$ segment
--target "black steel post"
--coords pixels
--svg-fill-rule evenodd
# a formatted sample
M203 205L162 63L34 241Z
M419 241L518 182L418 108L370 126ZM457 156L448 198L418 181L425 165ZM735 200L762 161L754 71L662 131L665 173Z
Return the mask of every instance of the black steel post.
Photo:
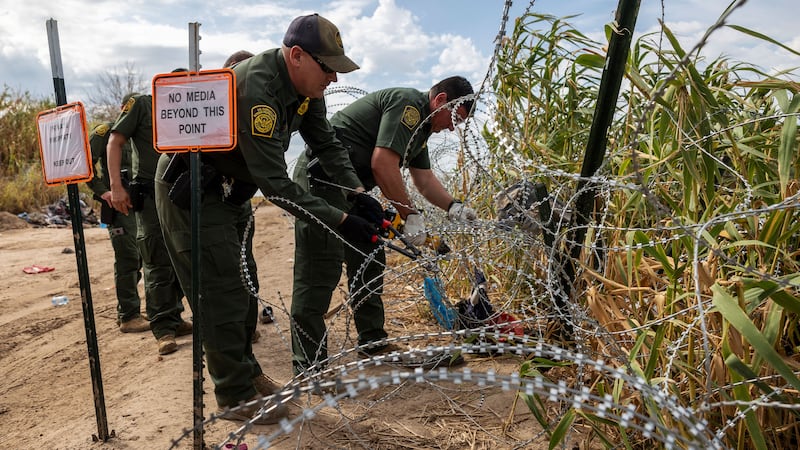
M193 315L193 450L204 450L203 377L203 358L201 329L202 325L202 306L200 300L201 266L200 229L201 201L201 170L200 151L190 151L190 183L191 195L190 199L191 211L191 303ZM189 24L189 70L193 73L198 73L200 68L199 59L199 31L200 23L194 22Z
M193 151L190 155L191 216L191 270L192 274L191 281L191 300L193 315L193 388L194 450L200 450L204 449L203 438L203 423L204 419L203 410L203 360L201 326L202 307L200 303L200 281L201 254L199 233L200 213L201 208L200 195L200 152Z
M611 36L608 53L599 88L598 97L581 172L581 177L576 190L578 194L575 205L575 230L568 241L568 259L564 254L559 262L559 277L562 290L557 297L557 306L566 307L569 301L574 299L575 292L574 288L576 269L575 265L580 256L587 226L594 211L594 206L597 188L587 179L593 176L604 160L608 137L608 129L615 113L622 79L624 75L635 25L641 0L619 0L615 16L616 28ZM566 332L572 335L572 324L566 324Z
M83 219L80 204L79 192L76 184L72 183L67 185L69 208L72 226L83 313L89 363L92 381L94 402L98 431L98 435L93 437L106 442L113 434L109 435L105 405L99 354L94 316L90 282L82 223ZM46 23L50 53L56 102L59 107L67 103L56 20L50 18Z

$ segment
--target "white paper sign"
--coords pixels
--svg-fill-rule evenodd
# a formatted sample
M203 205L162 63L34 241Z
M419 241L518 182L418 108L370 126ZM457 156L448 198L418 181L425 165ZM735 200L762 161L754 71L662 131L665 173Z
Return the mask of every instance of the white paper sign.
M41 157L45 181L49 185L58 184L62 182L79 182L91 179L92 174L90 154L87 138L85 116L82 104L78 102L66 105L40 113L37 117L37 123Z
M231 150L235 145L235 114L233 88L233 72L229 70L203 72L191 76L176 74L157 75L153 82L153 103L154 147L159 151L185 151L191 149L204 149Z

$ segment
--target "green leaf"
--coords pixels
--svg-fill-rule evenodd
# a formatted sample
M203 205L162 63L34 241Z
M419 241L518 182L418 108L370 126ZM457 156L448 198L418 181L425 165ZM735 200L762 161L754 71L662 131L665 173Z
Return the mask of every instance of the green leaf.
M575 58L575 64L577 64L585 67L601 69L604 68L605 62L606 59L603 56L595 54L584 53Z
M737 303L736 299L729 294L720 286L716 284L711 287L713 294L712 302L717 308L726 320L728 320L756 350L764 360L790 384L796 389L800 389L800 380L794 374L792 370L783 360L764 336L753 323L744 313Z
M655 245L645 245L643 248L648 255L658 260L667 276L671 278L675 276L675 268L670 260L661 244L657 244ZM636 242L640 244L651 244L649 237L640 231L636 231L634 237Z
M800 95L795 95L788 109L784 111L787 115L784 119L782 128L778 153L778 164L781 194L784 199L787 195L786 189L791 177L791 170L793 162L797 152L796 148L797 144L796 140L797 134L797 118L795 114L800 96Z
M781 237L787 211L785 210L778 210L768 215L759 235L759 239L771 247L774 247L777 243L780 236Z
M536 420L543 429L547 430L549 426L544 406L538 396L535 395L519 394Z
M575 418L575 412L573 408L570 408L565 414L560 421L551 436L549 444L549 450L553 449L557 446L561 444L567 432L570 428Z
M761 289L764 291L759 296L760 299L770 298L776 303L785 309L796 314L800 314L800 300L787 292L776 282L767 280L757 280L753 281L746 281L744 285L748 290L755 289Z
M754 411L746 406L752 399L749 393L749 387L744 384L739 384L733 388L735 399L744 403L738 407L740 411L743 411L745 416L745 423L750 434L750 437L755 449L760 450L767 450L767 446L763 434L761 427Z
M743 380L752 380L753 384L766 394L772 394L773 392L772 388L766 383L759 380L759 376L746 364L736 355L732 353L725 358L725 364L730 368L740 375Z
M726 348L727 357L725 359L726 365L735 371L731 374L731 380L736 384L733 388L733 398L743 404L737 407L741 411L745 413L745 422L755 448L759 450L766 450L766 446L761 427L753 410L748 409L747 405L752 399L750 395L748 383L739 383L744 380L756 380L755 383L760 389L771 393L771 388L763 382L757 381L759 377L742 361L735 354L729 353L729 349ZM737 376L738 373L741 377Z
M761 39L778 46L796 55L800 56L800 52L797 51L776 40L758 32L749 29L741 26L735 25L728 25L728 27L757 38Z
M653 378L657 364L662 353L661 351L657 351L654 349L660 349L664 337L666 332L667 326L662 324L657 328L655 337L650 347L650 357L644 371L644 375L645 379L650 380Z
M598 438L600 439L605 448L613 448L617 446L618 437L612 437L608 435L608 431L606 427L611 427L617 425L617 423L609 419L581 411L577 411L577 414L581 417L585 418Z
M666 25L662 23L662 27L664 34L667 38L675 51L676 55L681 59L685 56L686 52L682 47L677 39L671 31Z

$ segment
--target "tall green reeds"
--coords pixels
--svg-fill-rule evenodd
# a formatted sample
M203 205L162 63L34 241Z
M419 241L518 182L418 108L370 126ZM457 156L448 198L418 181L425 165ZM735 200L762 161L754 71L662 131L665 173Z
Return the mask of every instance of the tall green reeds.
M49 204L64 195L63 190L45 187L42 175L35 118L39 112L55 107L54 103L49 100L33 98L29 93L16 92L5 86L0 94L0 210L15 213L35 210L44 205Z
M791 406L798 401L800 357L798 252L800 224L797 198L800 161L796 120L800 105L799 85L783 76L769 76L755 65L722 57L707 59L694 55L681 64L688 51L666 26L661 33L639 38L632 47L621 96L610 132L606 159L598 174L605 186L586 245L595 246L581 255L577 307L586 313L582 328L595 331L583 335L593 351L659 388L696 413L727 447L740 448L787 448L800 442L797 414ZM543 182L569 207L583 155L604 60L603 44L593 42L563 19L531 13L518 19L513 32L502 45L494 86L498 101L495 132L487 133L497 183L508 183L519 176ZM526 403L557 445L571 428L583 425L600 445L622 442L628 449L654 445L647 437L614 421L571 407L554 414L541 398L527 397ZM611 394L617 404L632 404L647 418L685 436L689 432L625 383L600 372L569 380L587 386L597 395ZM732 29L792 51L764 35L737 26ZM526 376L549 376L527 362L520 370Z

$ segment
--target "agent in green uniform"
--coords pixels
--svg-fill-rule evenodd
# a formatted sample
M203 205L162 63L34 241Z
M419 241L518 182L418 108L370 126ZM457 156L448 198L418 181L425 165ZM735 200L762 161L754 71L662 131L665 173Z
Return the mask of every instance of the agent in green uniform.
M407 167L416 188L431 203L445 210L452 220L474 220L475 212L449 194L431 169L427 141L430 135L446 129L453 131L452 109L456 109L457 120L464 120L471 109L473 89L464 77L450 77L436 84L427 92L406 88L383 89L364 96L333 115L331 122L339 138L349 149L350 159L364 187L369 190L377 186L405 220L405 236L416 245L424 244L426 236L422 217L411 201L401 174L401 168ZM346 262L350 293L349 303L353 310L359 345L364 345L387 337L384 327L384 310L381 298L385 257L383 250L379 250L372 261L365 265L364 248L357 250L331 238L316 223L298 223L295 228L295 261L291 316L303 333L293 333L293 361L295 374L327 358L324 315L329 307L332 293L341 277L342 262ZM325 199L343 210L351 209L355 205L339 196L327 171L320 170L313 145L309 143L306 153L299 158L294 174L294 181L308 189L311 194ZM386 344L367 347L365 353L374 354L391 350ZM422 123L432 113L429 122Z
M111 129L107 150L108 167L111 192L111 205L126 216L132 210L135 214L137 225L137 243L142 259L144 274L146 308L153 333L157 340L159 354L168 354L177 350L176 336L191 333L191 323L181 320L183 295L165 245L156 209L154 195L154 179L159 155L153 147L151 115L152 99L151 95L134 95L125 104L119 117ZM131 196L123 186L121 174L121 164L124 145L130 139L132 143L132 181L130 185Z
M337 72L349 72L358 68L345 54L337 27L324 18L315 14L296 18L288 28L282 47L255 55L233 67L236 76L238 113L238 146L231 152L203 154L203 167L208 181L202 194L201 235L201 251L200 321L208 369L215 387L214 393L220 409L272 392L259 392L253 380L262 370L252 353L251 332L258 315L256 301L241 280L241 234L238 228L243 203L249 200L258 189L274 203L303 220L322 223L352 241L369 241L377 235L374 226L358 216L348 214L311 195L288 178L284 154L288 148L292 133L297 132L320 151L321 164L345 187L363 191L344 148L327 120L323 94L329 83L337 81ZM223 418L234 420L249 420L257 414L259 408L251 407L228 412ZM287 414L286 407L279 407L257 418L255 423L273 423ZM159 201L162 216L181 213L178 206L168 201ZM157 191L161 197L166 189Z
M125 333L150 331L150 323L142 317L140 312L141 302L137 286L142 276L141 271L142 265L136 241L137 228L134 217L116 213L110 205L111 194L108 182L108 172L106 158L106 147L113 122L97 125L90 134L89 139L93 165L96 169L96 176L86 183L99 201L103 202L102 208L111 214L101 214L101 219L108 220L107 226L114 253L114 276L117 301L117 315L120 331ZM129 149L123 152L122 167L126 173L130 173L131 163ZM123 104L130 98L130 94L123 99Z
M159 159L155 180L156 206L169 255L183 290L187 298L192 298L191 249L191 219L189 202L191 198L190 186L189 155L185 154L162 154ZM250 232L246 235L245 254L246 265L242 270L242 276L247 275L252 293L257 293L259 288L256 263L252 251L254 220L251 202L248 198L242 205L238 220L240 239L244 238L246 228L250 225ZM228 68L254 55L250 52L241 50L229 55L222 68ZM255 379L254 383L264 385L264 391L278 387L263 374ZM181 196L183 202L178 209L171 209L170 190L173 196ZM256 329L256 323L247 325L252 327L252 343L258 342L261 333ZM164 176L168 168L171 179L167 181ZM173 190L175 184L179 185Z

